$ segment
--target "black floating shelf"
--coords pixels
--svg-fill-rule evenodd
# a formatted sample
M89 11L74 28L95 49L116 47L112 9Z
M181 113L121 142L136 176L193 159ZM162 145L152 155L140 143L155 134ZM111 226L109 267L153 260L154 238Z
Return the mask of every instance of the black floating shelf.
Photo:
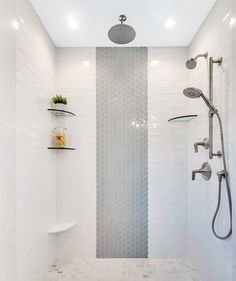
M76 148L66 147L48 147L48 149L55 150L76 150Z
M179 116L169 119L168 122L187 122L199 116L195 114L193 115L187 115Z
M48 109L48 111L57 116L75 116L77 115L72 112L64 110L52 109Z

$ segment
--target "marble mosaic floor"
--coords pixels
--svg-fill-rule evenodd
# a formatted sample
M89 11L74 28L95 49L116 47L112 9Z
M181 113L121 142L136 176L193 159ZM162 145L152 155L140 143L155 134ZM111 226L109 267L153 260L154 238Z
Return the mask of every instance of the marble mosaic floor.
M192 264L189 260L185 259L89 259L83 260L76 260L69 264L62 266L54 265L49 272L49 276L48 281L202 281Z

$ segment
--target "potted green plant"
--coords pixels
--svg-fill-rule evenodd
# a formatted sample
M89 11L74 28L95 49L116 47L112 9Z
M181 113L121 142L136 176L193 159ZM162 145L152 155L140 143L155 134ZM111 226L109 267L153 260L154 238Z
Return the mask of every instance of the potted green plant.
M57 95L53 97L52 98L52 103L54 104L55 108L56 109L61 110L65 110L65 108L67 104L67 97L65 97L61 95Z

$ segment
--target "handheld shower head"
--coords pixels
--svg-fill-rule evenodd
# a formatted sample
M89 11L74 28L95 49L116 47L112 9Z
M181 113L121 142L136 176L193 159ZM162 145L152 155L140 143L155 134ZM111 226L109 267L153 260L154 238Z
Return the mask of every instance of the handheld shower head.
M205 57L203 58L207 59L208 55L207 51L205 54L200 54L198 55L194 58L190 58L186 63L186 67L191 70L196 68L197 64L197 59L200 57Z
M208 108L216 113L219 111L211 104L211 103L206 97L200 89L195 88L191 87L193 88L186 88L183 92L184 95L189 98L199 98L201 97L204 101Z
M196 88L186 88L183 92L184 95L189 98L198 98L203 94L201 90Z

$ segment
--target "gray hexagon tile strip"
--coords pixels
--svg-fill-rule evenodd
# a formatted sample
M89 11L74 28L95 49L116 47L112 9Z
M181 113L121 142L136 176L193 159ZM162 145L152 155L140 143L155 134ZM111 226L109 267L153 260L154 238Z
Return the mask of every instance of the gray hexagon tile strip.
M147 121L148 117L147 106L147 89L148 85L147 78L147 48L96 48L96 55L97 126L97 258L144 258L148 257L148 134Z

